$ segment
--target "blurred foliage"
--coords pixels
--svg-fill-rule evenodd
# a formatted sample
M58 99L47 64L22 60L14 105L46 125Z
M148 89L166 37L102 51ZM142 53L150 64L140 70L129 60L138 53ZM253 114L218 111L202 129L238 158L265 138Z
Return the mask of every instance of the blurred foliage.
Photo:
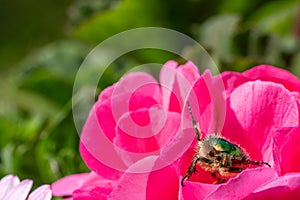
M300 32L300 13L299 0L276 0L272 1L256 0L249 1L243 0L238 1L214 0L121 0L74 0L62 1L44 0L37 2L32 0L18 2L3 0L0 9L0 22L2 27L0 35L1 46L0 61L0 132L1 136L0 145L0 176L10 173L16 174L22 178L30 178L35 180L35 184L50 183L65 175L88 171L81 159L78 150L79 137L74 125L72 114L72 89L75 76L80 65L91 49L104 40L113 35L131 28L150 26L158 26L174 29L191 36L202 44L212 56L222 72L226 70L242 71L258 64L266 63L287 69L300 77L300 50L299 46ZM148 49L129 53L123 56L113 63L105 72L99 83L99 91L117 81L120 77L134 66L152 62L163 63L170 59L182 60L175 55L157 50Z

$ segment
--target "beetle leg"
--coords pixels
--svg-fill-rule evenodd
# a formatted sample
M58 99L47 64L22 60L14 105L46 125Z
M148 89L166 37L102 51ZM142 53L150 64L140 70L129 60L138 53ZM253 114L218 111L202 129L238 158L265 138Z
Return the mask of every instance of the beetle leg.
M218 178L218 182L217 183L219 184L227 182L226 181L226 179Z
M184 181L188 180L192 174L196 171L196 164L198 161L200 157L198 154L195 154L193 158L192 162L189 168L188 167L188 171L182 179L181 181L181 185L184 186Z
M212 173L211 172L211 176L217 180L212 183L215 184L219 184L227 182L226 181L226 179L222 179L219 175L218 176L216 172Z
M204 157L199 156L199 154L195 154L191 164L189 168L188 167L188 171L182 179L181 181L181 185L184 186L184 181L188 180L191 176L192 174L196 172L196 166L197 162L201 161L206 163L211 164L212 162L212 161Z
M199 157L199 161L206 162L204 163L211 164L212 162L212 161L204 157Z
M241 168L229 167L229 172L238 173L239 173L244 169Z

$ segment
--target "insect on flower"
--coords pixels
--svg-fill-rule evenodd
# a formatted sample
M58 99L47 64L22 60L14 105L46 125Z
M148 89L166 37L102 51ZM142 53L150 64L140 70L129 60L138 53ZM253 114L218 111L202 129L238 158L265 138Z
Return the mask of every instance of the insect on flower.
M196 172L196 165L199 164L204 170L209 172L209 173L218 180L214 183L218 184L226 182L229 178L233 177L251 165L260 165L264 164L270 167L272 167L266 162L254 160L250 160L246 152L242 148L235 144L227 140L218 134L210 134L205 137L201 140L201 132L199 127L193 115L191 107L188 102L188 108L192 119L192 123L196 134L197 139L197 143L196 152L194 156L191 164L187 172L181 181L181 185L184 186L184 181L188 180L192 174Z

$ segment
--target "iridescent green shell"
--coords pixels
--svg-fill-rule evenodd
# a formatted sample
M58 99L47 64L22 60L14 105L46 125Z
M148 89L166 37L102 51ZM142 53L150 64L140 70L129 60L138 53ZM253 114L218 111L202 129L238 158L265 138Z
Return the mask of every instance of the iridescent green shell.
M222 138L215 137L211 137L210 140L211 146L215 148L216 150L224 152L224 151L228 153L233 156L237 156L245 153L236 145Z

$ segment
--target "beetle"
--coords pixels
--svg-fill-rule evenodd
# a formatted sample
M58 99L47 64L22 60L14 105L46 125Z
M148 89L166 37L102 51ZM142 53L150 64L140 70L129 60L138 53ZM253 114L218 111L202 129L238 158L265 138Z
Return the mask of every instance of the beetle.
M181 181L181 185L184 186L184 181L187 181L196 171L196 165L199 164L201 168L208 172L218 180L214 183L218 184L226 182L228 179L235 176L242 171L246 169L251 165L266 165L270 167L272 166L268 163L263 161L251 160L245 150L244 150L238 145L231 142L223 137L219 134L209 134L201 140L201 132L199 127L193 115L191 107L188 102L188 109L191 116L193 127L195 131L197 140L196 152L189 167L187 172L184 176Z

